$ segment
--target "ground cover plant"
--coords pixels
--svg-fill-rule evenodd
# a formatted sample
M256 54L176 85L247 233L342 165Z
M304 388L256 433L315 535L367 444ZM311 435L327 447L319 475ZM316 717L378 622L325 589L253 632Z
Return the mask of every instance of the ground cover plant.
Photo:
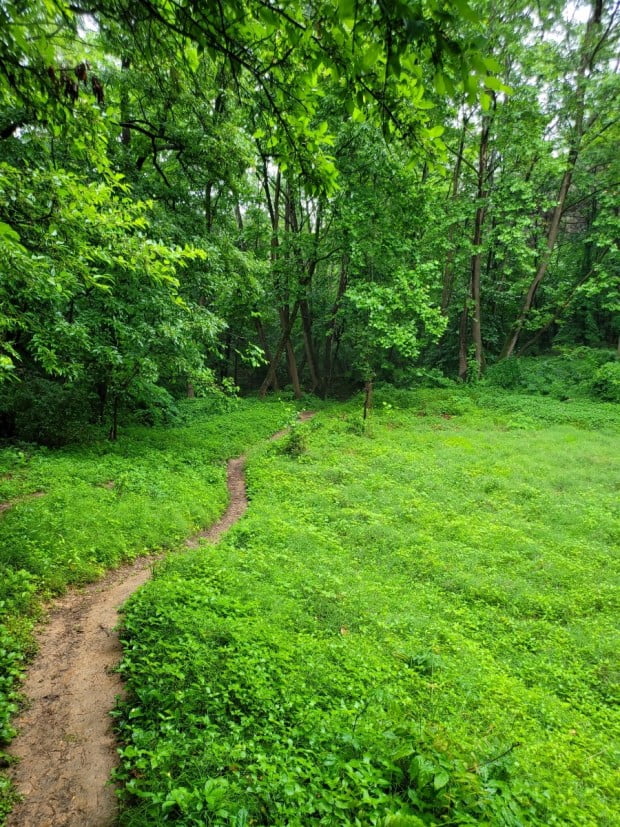
M181 408L181 425L164 428L126 427L116 443L93 437L90 443L52 451L29 444L10 445L0 449L0 538L0 745L14 735L10 720L17 707L17 683L32 648L31 630L39 612L41 599L64 590L65 586L95 579L107 569L150 551L177 548L185 537L216 520L227 505L225 460L246 450L254 441L266 438L293 416L293 408L285 402L227 401L222 397L217 406L207 400L188 400ZM7 793L8 785L3 781L0 786Z
M219 545L169 559L129 603L124 618L124 662L129 698L117 714L122 763L116 778L123 784L123 824L326 825L610 825L616 824L617 762L617 650L618 498L618 410L610 404L529 397L476 387L468 390L376 391L374 413L367 427L360 426L360 401L325 411L288 438L253 452L249 464L250 510Z

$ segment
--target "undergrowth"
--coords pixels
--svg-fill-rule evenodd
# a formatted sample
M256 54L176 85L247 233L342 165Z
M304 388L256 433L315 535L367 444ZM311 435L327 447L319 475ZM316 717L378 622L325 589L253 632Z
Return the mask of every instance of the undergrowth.
M0 748L15 734L10 720L18 705L18 682L33 651L32 628L40 612L41 601L62 591L68 585L93 580L105 570L148 552L174 548L186 537L217 519L226 506L225 460L244 451L255 442L266 438L294 415L292 406L278 401L262 405L255 401L229 402L229 410L212 413L210 402L189 399L181 408L182 425L170 428L125 427L117 443L94 439L87 445L51 450L27 444L13 444L0 448L0 503L12 506L0 512ZM8 784L0 778L0 822L10 794Z
M620 421L617 407L588 401L519 396L479 387L408 392L379 387L368 427L358 428L361 402L332 408L301 427L295 440L266 446L251 456L249 466L250 511L219 545L169 559L129 603L124 620L124 674L130 695L116 714L122 761L116 777L123 786L123 824L250 825L383 825L389 827L468 824L609 827L617 823L618 670L617 665L618 486L617 440Z
M612 402L620 402L620 363L617 351L584 347L564 347L560 352L544 356L526 357L513 357L503 360L488 368L485 374L485 384L495 387L553 397L564 400L579 397L587 397Z

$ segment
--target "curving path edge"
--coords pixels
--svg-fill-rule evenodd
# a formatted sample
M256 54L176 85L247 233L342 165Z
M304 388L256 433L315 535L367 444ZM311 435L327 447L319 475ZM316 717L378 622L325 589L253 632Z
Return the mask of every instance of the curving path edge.
M30 704L15 720L19 733L7 751L18 760L10 773L18 793L23 796L8 817L7 827L111 827L117 821L117 798L109 777L118 760L110 713L117 697L123 695L123 684L115 668L121 658L122 652L116 629L119 608L135 590L150 578L154 564L163 555L151 555L109 572L105 577L79 591L71 590L56 602L38 636L38 653L30 667L22 689ZM185 546L196 548L202 540L214 542L243 515L247 508L244 468L244 455L228 461L227 482L230 503L221 519L209 528L188 539ZM304 421L314 416L313 412L305 411L298 415ZM273 435L274 440L286 433L285 429Z

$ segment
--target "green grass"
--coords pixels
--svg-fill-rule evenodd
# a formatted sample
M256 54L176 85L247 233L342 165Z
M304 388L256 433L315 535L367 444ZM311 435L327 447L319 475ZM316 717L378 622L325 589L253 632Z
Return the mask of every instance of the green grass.
M293 417L293 407L280 402L261 404L255 401L235 402L228 411L212 413L207 402L196 400L183 406L186 424L172 428L124 428L117 443L94 439L89 445L50 450L28 445L0 447L0 502L14 502L14 506L0 514L0 746L14 735L10 720L18 705L17 682L32 651L32 628L40 610L41 600L63 590L67 585L83 583L99 576L103 571L149 551L173 548L189 535L214 521L226 506L225 460L240 453L257 441L263 440ZM10 794L6 780L0 779L0 821Z
M254 451L249 462L250 511L220 544L170 559L129 603L125 616L123 673L130 693L116 720L123 746L118 778L124 786L123 825L186 824L241 825L412 825L452 824L609 826L617 824L618 757L618 604L618 407L590 402L533 398L475 388L471 391L377 391L375 412L365 432L360 425L359 405L331 408L300 428L301 437Z

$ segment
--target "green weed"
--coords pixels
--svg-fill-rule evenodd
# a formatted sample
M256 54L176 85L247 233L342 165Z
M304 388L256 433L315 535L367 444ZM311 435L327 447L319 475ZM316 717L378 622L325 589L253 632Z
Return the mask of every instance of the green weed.
M17 709L19 681L32 650L32 633L41 599L63 590L67 585L93 580L106 569L152 550L174 548L186 537L217 519L226 506L225 460L242 452L258 440L264 440L292 416L292 407L281 402L240 401L216 413L210 400L192 400L180 406L181 426L170 428L124 428L116 444L101 440L53 451L26 444L0 447L0 502L14 504L0 513L0 745L15 735L10 720ZM7 806L8 786L3 781L0 787L0 814Z
M248 514L217 547L170 559L128 605L124 623L125 657L121 668L131 694L116 716L123 747L117 779L124 785L123 824L304 825L424 825L456 824L601 826L615 824L618 717L612 702L616 694L618 535L618 409L610 405L503 394L478 385L471 388L401 392L379 389L370 440L349 431L360 403L325 411L309 432L301 464L268 447L252 454L247 468L252 501Z

